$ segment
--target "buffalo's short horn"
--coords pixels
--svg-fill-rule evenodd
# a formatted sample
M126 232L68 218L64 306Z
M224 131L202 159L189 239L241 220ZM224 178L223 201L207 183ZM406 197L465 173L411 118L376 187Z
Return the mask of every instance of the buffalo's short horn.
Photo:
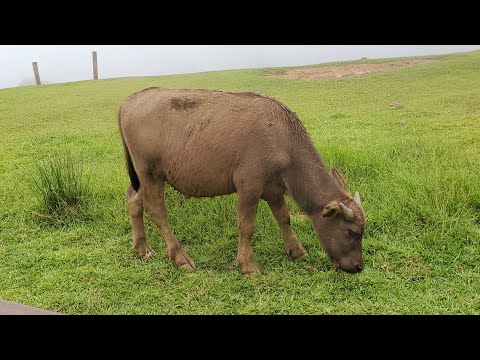
M342 203L340 201L339 205L342 212L345 218L346 219L350 221L354 220L353 211Z
M358 191L356 191L354 195L354 200L357 204L361 205L360 195Z

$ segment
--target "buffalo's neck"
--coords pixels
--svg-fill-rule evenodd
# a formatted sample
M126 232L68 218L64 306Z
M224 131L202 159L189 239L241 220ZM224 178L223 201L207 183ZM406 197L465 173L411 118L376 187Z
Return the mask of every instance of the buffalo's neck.
M345 193L339 188L330 175L313 146L296 151L293 157L291 166L285 177L290 196L296 201L302 211L309 215L321 209L332 200L345 196Z

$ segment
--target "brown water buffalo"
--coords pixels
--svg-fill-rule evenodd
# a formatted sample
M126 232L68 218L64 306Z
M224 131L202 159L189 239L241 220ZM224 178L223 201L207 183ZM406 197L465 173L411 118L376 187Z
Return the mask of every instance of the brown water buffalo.
M129 96L120 107L118 122L125 152L128 172L131 182L126 191L132 226L133 246L143 259L147 259L155 253L146 241L143 220L144 207L148 210L164 238L169 258L179 267L194 271L195 265L177 240L169 224L164 196L165 181L178 191L188 197L209 197L237 193L238 197L237 221L239 240L236 262L242 275L259 272L252 256L251 240L254 230L257 207L260 199L266 200L280 228L286 252L293 258L300 259L309 256L291 229L289 213L283 196L290 196L309 217L324 249L337 270L355 273L363 269L362 240L365 224L364 214L358 191L353 198L347 193L342 175L334 168L331 175L323 164L306 130L295 114L283 104L273 98L253 93L236 93L206 90L149 88Z

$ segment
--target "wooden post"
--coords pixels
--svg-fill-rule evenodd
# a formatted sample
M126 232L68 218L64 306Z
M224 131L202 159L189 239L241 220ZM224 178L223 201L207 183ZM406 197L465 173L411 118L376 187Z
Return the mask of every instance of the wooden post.
M32 62L33 69L36 82L36 85L41 85L41 82L38 69L37 62Z
M97 52L95 51L92 52L93 62L93 70L94 80L98 80L98 74L97 57Z

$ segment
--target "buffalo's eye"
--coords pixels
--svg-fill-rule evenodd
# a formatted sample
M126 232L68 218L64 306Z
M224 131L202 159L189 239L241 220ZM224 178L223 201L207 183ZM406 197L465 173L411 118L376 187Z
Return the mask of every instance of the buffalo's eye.
M361 237L361 234L354 231L350 229L348 229L348 235L354 238L355 239L357 239Z

